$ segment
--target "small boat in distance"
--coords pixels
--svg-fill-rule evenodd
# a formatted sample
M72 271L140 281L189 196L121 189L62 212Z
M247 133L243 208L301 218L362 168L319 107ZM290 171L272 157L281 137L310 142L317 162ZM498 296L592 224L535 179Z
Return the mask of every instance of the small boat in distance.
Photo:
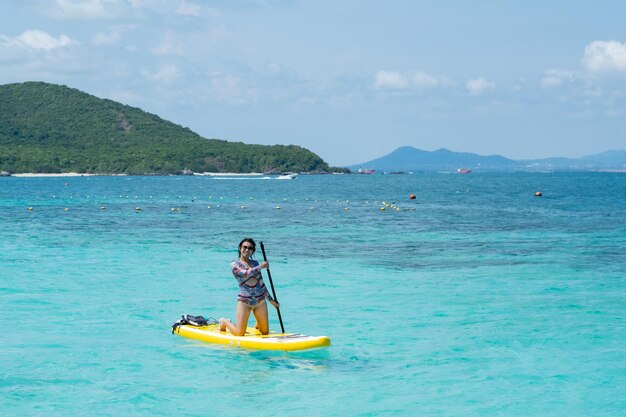
M276 178L278 179L285 180L297 179L296 178L298 174L296 173L285 173L287 174L280 175Z
M457 171L457 173L462 174L467 174L471 173L471 169L467 168L458 168Z
M372 174L376 173L376 170L372 169L367 169L359 168L359 170L357 172L360 174Z

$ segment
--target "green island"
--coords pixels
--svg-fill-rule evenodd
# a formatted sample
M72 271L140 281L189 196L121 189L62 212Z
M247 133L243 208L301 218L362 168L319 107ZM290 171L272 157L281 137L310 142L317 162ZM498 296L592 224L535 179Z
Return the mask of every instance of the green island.
M107 99L102 99L69 87L41 82L26 82L0 86L0 170L9 173L70 173L148 175L166 175L196 172L271 173L290 172L313 173L350 172L346 169L331 167L316 154L302 147L293 145L259 145L204 138L189 129L162 119L154 114Z

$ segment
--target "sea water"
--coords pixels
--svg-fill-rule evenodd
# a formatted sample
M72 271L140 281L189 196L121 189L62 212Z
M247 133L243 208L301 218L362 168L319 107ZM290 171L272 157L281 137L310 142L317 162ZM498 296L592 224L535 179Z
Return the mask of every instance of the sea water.
M441 174L300 176L295 180L198 177L122 177L0 178L0 414L4 416L493 416L624 416L626 410L626 173L531 173L459 175ZM239 241L246 236L264 242L286 331L329 336L333 344L327 349L294 353L251 351L200 343L171 334L169 326L183 314L234 318L237 287L229 269ZM275 311L270 308L271 328L280 329Z

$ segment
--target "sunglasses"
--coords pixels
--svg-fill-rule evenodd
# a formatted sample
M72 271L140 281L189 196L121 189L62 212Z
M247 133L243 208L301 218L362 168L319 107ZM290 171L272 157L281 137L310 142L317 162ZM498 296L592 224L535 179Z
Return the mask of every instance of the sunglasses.
M252 246L248 246L242 245L241 248L243 250L253 250L256 249Z

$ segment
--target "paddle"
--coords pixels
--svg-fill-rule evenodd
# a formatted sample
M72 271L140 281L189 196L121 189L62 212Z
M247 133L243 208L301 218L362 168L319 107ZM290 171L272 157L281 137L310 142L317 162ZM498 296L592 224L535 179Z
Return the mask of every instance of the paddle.
M274 300L278 303L278 300L275 291L269 267L268 266L267 271L267 272L269 279ZM282 333L286 333L285 332L280 311L280 310L281 309L277 308L278 317L280 322ZM260 245L264 259L267 263L267 259L265 250L263 242L261 240Z

